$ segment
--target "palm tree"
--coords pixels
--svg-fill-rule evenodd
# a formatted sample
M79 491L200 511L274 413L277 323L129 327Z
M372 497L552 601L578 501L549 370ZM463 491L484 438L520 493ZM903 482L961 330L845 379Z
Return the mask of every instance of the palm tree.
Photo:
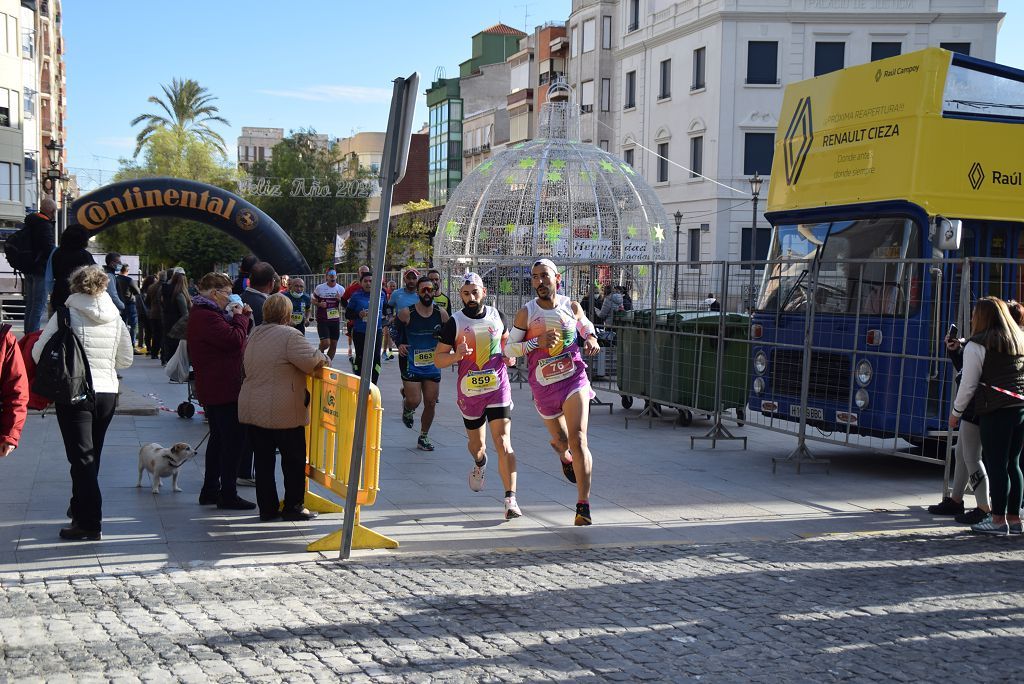
M147 126L136 136L137 145L133 156L137 157L142 148L154 132L161 129L170 129L177 133L192 133L201 140L215 146L221 153L226 155L226 145L220 134L210 128L209 124L214 122L230 125L226 119L217 115L220 109L210 103L217 98L210 94L193 79L181 80L175 78L170 85L161 85L166 99L151 95L147 101L157 105L167 113L167 117L157 114L142 114L130 121L133 126L145 121Z

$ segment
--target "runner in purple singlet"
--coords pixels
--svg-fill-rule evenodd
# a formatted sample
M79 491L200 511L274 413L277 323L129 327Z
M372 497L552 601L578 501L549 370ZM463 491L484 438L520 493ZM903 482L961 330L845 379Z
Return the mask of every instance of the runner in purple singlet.
M578 303L557 293L561 278L554 263L545 258L533 263L532 283L538 296L517 312L504 353L511 358L527 355L528 379L534 398L534 403L552 438L551 444L559 457L565 477L577 485L578 495L574 525L591 525L589 502L591 484L592 459L587 440L589 402L595 396L586 374L586 367L580 355L581 349L588 355L598 354L599 349L593 324L589 321Z
M483 305L487 292L479 275L467 272L460 293L464 308L455 312L442 327L434 357L434 365L441 370L458 363L457 397L469 440L468 449L474 460L474 466L469 475L469 486L474 492L483 490L486 464L486 435L483 425L488 424L499 459L499 470L505 490L505 519L517 518L522 514L516 500L516 461L510 440L512 399L505 358L502 349L508 335L504 317L496 308Z

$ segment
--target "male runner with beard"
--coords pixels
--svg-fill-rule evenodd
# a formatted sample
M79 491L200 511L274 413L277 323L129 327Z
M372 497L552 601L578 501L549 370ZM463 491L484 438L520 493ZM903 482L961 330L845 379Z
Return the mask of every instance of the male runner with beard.
M504 506L506 520L523 515L516 501L516 460L511 444L511 390L502 348L507 339L507 326L501 312L483 304L487 292L479 275L475 273L466 273L459 293L465 308L455 313L443 327L435 352L435 365L442 370L458 363L457 401L469 439L468 448L474 460L474 466L469 475L469 486L474 492L483 490L487 458L485 424L489 424L489 430L499 458L499 470L505 490Z
M511 359L526 354L528 363L528 379L536 407L552 438L551 445L559 456L565 478L577 484L578 498L574 522L576 526L592 524L589 503L592 469L592 459L587 440L589 402L595 396L586 374L586 366L580 355L581 347L589 355L597 354L599 350L594 327L577 302L556 293L562 278L554 263L547 258L534 262L531 275L537 297L517 312L504 353Z
M421 429L416 448L426 451L435 450L428 435L434 416L441 378L440 372L435 364L435 349L440 329L450 318L445 311L434 304L434 285L429 277L421 276L416 283L418 301L413 306L402 309L396 315L397 342L399 354L406 359L405 370L402 374L404 393L402 422L410 429L414 426L415 411L422 399L424 408L421 418Z

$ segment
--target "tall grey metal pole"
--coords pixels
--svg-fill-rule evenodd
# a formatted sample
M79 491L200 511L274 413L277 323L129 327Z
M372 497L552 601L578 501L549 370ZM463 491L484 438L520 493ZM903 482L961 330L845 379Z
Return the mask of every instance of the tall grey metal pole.
M749 260L750 258L750 267L747 306L748 312L752 313L754 308L755 296L755 273L756 247L757 213L759 197L755 192L752 197L752 217ZM722 296L726 296L724 292Z
M381 206L369 306L366 321L367 327L363 351L350 463L345 500L342 536L339 552L339 559L346 559L350 557L355 524L356 505L364 457L368 402L374 364L373 355L378 339L378 326L381 314L380 299L382 290L393 188L404 176L419 77L416 72L408 78L397 78L394 82L392 103L383 152L381 182Z

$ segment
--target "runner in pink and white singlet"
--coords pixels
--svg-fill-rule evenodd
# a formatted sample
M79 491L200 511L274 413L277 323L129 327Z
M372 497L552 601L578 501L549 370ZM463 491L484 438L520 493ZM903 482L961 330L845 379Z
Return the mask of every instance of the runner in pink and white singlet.
M576 483L579 497L576 508L575 525L591 525L589 502L591 483L592 458L587 442L587 428L590 400L595 396L588 379L580 350L591 356L599 352L593 324L589 321L578 303L557 293L561 278L554 263L547 259L540 259L532 267L532 284L538 296L517 312L505 351L510 358L527 355L528 379L537 409L552 437L551 444L561 460L563 473L570 482Z
M459 292L464 309L455 312L441 328L434 356L434 364L439 370L458 364L457 399L469 439L468 448L474 460L474 466L469 475L469 486L474 491L482 491L487 458L485 424L488 425L499 459L499 470L505 490L505 519L512 519L522 515L516 500L516 462L510 439L512 400L505 358L501 351L508 335L505 319L497 309L483 304L487 293L479 274L466 273Z

